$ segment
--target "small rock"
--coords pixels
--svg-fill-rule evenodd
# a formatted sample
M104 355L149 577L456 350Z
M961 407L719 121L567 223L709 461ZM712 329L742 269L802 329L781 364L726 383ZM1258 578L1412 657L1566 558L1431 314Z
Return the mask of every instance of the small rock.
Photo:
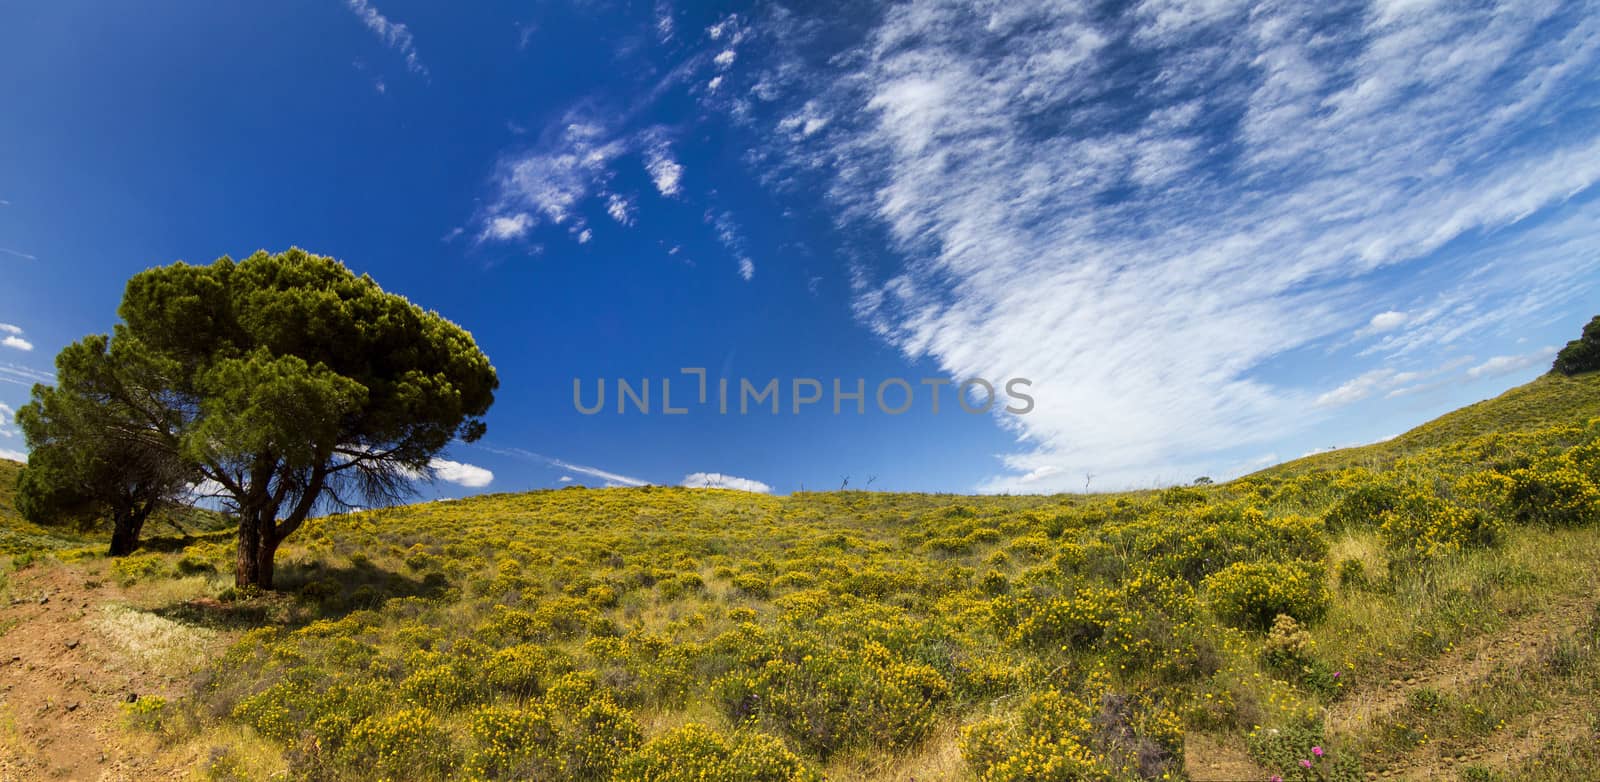
M124 698L124 702L131 703L137 702L139 698L138 694L133 692L128 692Z
M38 604L42 605L47 604L49 600L48 596L43 595L38 599Z
M68 650L74 650L80 645L81 641L78 639L74 639L66 642L65 645Z
M68 712L74 712L79 708L80 704L77 702L72 702L65 707Z

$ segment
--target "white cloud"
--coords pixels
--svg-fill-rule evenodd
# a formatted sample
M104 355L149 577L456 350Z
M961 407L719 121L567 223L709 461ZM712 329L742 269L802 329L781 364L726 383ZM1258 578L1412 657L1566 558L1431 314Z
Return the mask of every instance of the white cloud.
M558 480L559 483L570 483L574 480L571 476L563 475Z
M12 249L8 248L0 247L0 254L4 254L24 259L30 261L37 261L37 256Z
M33 344L27 340L17 336L11 335L0 339L0 345L11 348L23 351L29 351L33 350Z
M26 463L28 460L27 454L23 452L10 449L0 448L0 459L4 459L13 461Z
M572 221L581 222L580 205L611 177L610 161L626 152L626 143L613 137L599 124L576 114L569 114L562 123L558 123L534 149L502 158L494 178L497 193L484 219L483 238L520 238L537 225L540 219L559 225ZM505 236L498 236L495 229L497 224L508 230Z
M496 216L490 219L486 225L483 237L498 240L506 240L524 237L534 225L533 215L523 212L510 215Z
M55 382L54 374L8 362L0 362L0 382L26 387L30 387L38 383L51 384Z
M736 58L736 52L732 49L728 49L721 52L715 56L714 61L719 68L726 68L732 65Z
M0 332L1 332L13 335L19 335L23 333L23 329L15 325L7 323L0 323Z
M658 1L655 6L657 39L664 44L673 38L675 28L670 5L663 1Z
M1368 325L1366 331L1370 333L1378 333L1391 331L1405 324L1408 318L1404 312L1394 311L1386 311L1373 316Z
M741 278L746 281L752 280L755 272L755 267L753 261L748 258L742 257L738 259L738 272Z
M770 486L762 482L750 479L718 473L696 472L685 476L681 482L680 486L695 488L720 488L767 494L773 491Z
M436 458L430 461L430 468L438 479L469 488L481 488L489 485L495 477L490 470L481 467L440 458Z
M633 206L626 198L616 194L609 194L607 202L607 213L616 221L624 225L631 225L633 221Z
M591 241L593 237L593 233L591 229L585 228L577 234L577 241L581 244L586 244Z
M658 191L664 196L670 197L677 196L680 191L680 182L684 167L672 159L669 149L665 143L657 143L647 151L647 169Z
M1557 351L1555 347L1547 347L1525 354L1493 357L1469 369L1465 374L1469 379L1476 380L1503 376L1525 369L1548 363Z
M1344 383L1335 389L1318 396L1313 404L1320 408L1340 407L1369 398L1376 393L1402 387L1422 379L1428 375L1420 372L1400 372L1390 369L1377 369L1365 373Z
M1505 326L1594 284L1600 236L1590 215L1563 217L1554 208L1600 181L1600 128L1586 121L1580 93L1596 72L1600 16L1552 3L1433 4L1401 14L1334 13L1316 5L1157 1L1107 16L1078 3L1038 1L973 8L934 0L913 0L889 8L858 47L823 53L809 20L778 26L758 48L772 51L762 82L773 84L772 139L760 162L826 175L840 221L886 228L895 255L852 268L858 315L912 360L930 359L954 377L1031 378L1037 406L1028 416L1001 418L1026 444L983 489L1071 489L1094 471L1097 487L1140 484L1154 472L1182 474L1220 452L1304 429L1310 405L1336 406L1395 386L1401 373L1365 379L1319 397L1274 383L1260 373L1270 358L1367 327L1389 326L1369 349L1390 356L1451 346L1486 326ZM1373 300L1392 301L1398 265L1438 269L1400 323L1388 312L1363 322ZM1453 265L1435 251L1468 234L1502 243L1503 259ZM827 145L793 143L808 117L827 118ZM1505 230L1534 214L1558 219Z
M601 479L606 487L635 487L649 485L648 481L616 473L593 467L575 464L556 459L550 459L548 463L558 468Z
M365 26L389 47L399 52L404 56L407 67L411 72L426 76L428 70L421 62L415 48L412 34L406 24L394 22L387 18L366 0L347 0L347 6L361 19Z

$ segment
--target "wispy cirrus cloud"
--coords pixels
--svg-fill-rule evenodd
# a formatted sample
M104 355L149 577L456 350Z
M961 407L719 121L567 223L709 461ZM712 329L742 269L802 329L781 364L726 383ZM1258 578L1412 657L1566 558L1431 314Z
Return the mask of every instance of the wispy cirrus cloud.
M0 362L0 382L29 387L40 383L52 385L55 381L54 374L9 362Z
M1497 377L1531 368L1549 364L1558 349L1552 347L1545 347L1528 353L1517 355L1495 356L1469 369L1466 373L1467 377L1474 380Z
M426 77L428 73L426 66L422 63L416 49L411 31L405 24L390 20L367 0L347 0L346 6L360 18L364 25L388 47L397 51L404 57L407 69L413 73Z
M475 446L484 451L540 464L566 472L579 474L600 479L606 487L635 487L651 485L649 481L594 467L574 463L541 454L521 448L504 448L480 444ZM561 483L571 482L570 476L563 476Z
M842 224L886 229L892 255L854 269L858 314L910 358L931 358L955 376L1032 377L1038 409L1008 420L1024 443L985 490L1071 489L1091 470L1107 485L1141 483L1153 468L1170 474L1210 463L1219 451L1304 427L1319 399L1325 408L1404 385L1404 365L1319 394L1274 383L1261 369L1283 352L1365 330L1375 357L1404 360L1592 288L1600 237L1588 215L1525 227L1600 181L1600 132L1576 95L1595 79L1600 16L1583 2L1432 4L1253 5L1149 0L1117 13L1070 1L979 4L910 0L892 5L863 31L842 31L801 11L782 11L755 25L772 56L726 70L751 95L729 111L778 130L756 160L790 178L820 177ZM1511 226L1533 249L1506 242L1499 262L1449 266L1440 254L1460 237L1503 238ZM1424 265L1447 272L1415 311L1391 300L1394 269Z
M756 493L769 494L772 490L771 486L760 481L741 477L712 472L697 472L686 475L680 483L681 486L693 488L723 488Z

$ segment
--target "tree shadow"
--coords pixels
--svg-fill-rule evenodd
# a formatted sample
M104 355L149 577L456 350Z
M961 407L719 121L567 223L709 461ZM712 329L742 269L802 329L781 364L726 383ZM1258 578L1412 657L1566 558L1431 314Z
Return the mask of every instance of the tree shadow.
M234 533L228 529L214 531L177 535L145 536L140 542L138 550L134 553L177 553L194 544L210 542L229 543L234 539Z
M356 611L380 608L389 599L412 597L429 599L438 597L451 587L448 580L436 572L420 580L367 563L331 567L312 561L307 563L281 563L275 577L275 589L257 593L226 590L222 596L191 599L154 609L151 613L187 625L225 631L241 631L269 626L295 629L315 621L340 619Z

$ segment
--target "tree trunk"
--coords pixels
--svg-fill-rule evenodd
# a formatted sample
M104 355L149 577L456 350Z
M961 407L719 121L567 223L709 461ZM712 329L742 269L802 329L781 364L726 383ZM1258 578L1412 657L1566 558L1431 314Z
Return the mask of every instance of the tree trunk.
M119 557L131 554L139 547L141 530L145 515L135 512L115 514L114 525L109 551L110 556Z
M139 529L134 527L126 518L118 517L110 532L110 556L115 557L126 557L139 548Z
M240 588L251 586L261 588L260 559L261 540L259 512L254 509L240 509L236 562L235 587Z
M241 513L236 564L236 587L252 586L264 590L274 589L274 561L276 550L283 536L276 534L275 521L268 516L267 510Z
M263 533L257 553L257 566L258 586L264 590L270 590L274 588L274 562L276 549L280 541L271 531Z

